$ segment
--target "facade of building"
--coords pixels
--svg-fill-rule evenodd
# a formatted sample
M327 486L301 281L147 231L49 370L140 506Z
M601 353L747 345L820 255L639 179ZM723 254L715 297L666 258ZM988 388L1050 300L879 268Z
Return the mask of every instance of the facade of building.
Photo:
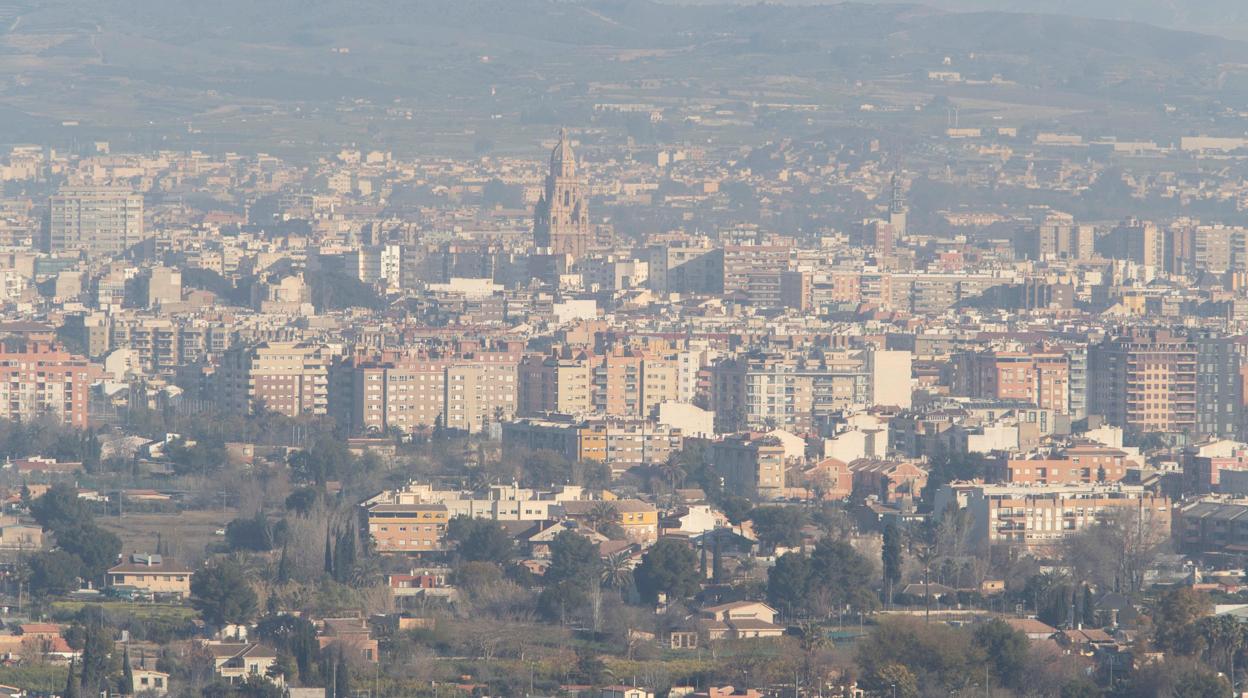
M1133 462L1123 450L1096 444L1081 444L1045 453L1033 453L1018 457L1012 457L1005 461L1004 470L999 477L1001 481L1013 484L1086 484L1122 481Z
M29 421L48 416L83 430L88 427L91 373L87 359L74 355L51 341L11 338L0 343L0 417L15 421Z
M710 450L712 464L723 479L725 490L741 495L766 500L783 497L786 483L786 468L784 447L778 440L759 434L741 434L726 437L721 440L712 442Z
M47 226L45 249L50 252L81 251L94 255L113 255L123 253L147 239L144 227L143 196L126 189L111 187L65 187L51 197Z
M1111 425L1144 432L1191 432L1197 428L1197 349L1194 342L1165 330L1154 329L1138 331L1110 338L1092 347L1090 351L1090 414L1103 415Z
M400 500L391 502L384 499L375 498L364 505L369 533L379 553L430 553L444 550L446 546L445 536L450 517L446 506L438 503L407 503Z
M237 346L224 353L217 376L218 399L223 408L250 413L262 406L289 417L329 414L329 369L332 355L328 346L315 343L289 342L267 342L252 346Z
M1119 511L1138 517L1140 530L1159 542L1169 540L1172 508L1169 499L1140 486L1118 484L1038 485L988 485L976 483L951 483L937 492L934 502L935 510L944 511L950 505L967 509L972 517L971 543L1007 543L1030 548L1043 548L1059 544L1065 538L1103 520L1110 512Z
M147 554L134 554L107 571L107 578L110 586L130 586L145 590L154 594L161 594L184 598L189 597L192 570L170 558L159 555Z
M994 351L959 355L955 361L956 383L955 390L961 395L979 398L1023 401L1064 415L1070 413L1070 367L1068 358L1063 351Z

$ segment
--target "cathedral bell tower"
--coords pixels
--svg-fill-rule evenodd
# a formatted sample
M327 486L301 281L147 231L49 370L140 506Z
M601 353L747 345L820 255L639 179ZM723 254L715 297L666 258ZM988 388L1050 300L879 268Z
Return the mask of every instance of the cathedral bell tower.
M537 247L555 254L567 254L575 258L583 256L588 248L590 237L587 203L586 187L578 175L575 157L568 139L566 129L560 132L560 140L551 153L550 169L542 196L536 204L534 216L534 240Z

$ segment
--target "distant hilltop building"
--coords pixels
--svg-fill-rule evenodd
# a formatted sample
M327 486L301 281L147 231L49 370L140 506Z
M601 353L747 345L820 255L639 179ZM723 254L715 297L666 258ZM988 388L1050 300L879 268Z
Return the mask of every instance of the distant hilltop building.
M575 258L585 255L590 239L590 230L588 214L587 188L578 175L575 157L564 128L550 158L550 171L546 180L545 189L535 207L534 224L535 246L555 254L566 254Z
M145 240L143 196L124 188L114 187L64 187L50 199L49 213L45 231L45 249L50 252L81 250L93 255L111 255L124 253Z

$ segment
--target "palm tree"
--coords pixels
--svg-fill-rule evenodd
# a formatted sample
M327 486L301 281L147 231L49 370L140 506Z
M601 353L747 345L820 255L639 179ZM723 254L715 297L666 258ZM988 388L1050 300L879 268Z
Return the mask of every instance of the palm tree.
M626 552L620 551L609 555L604 559L601 569L601 585L610 589L621 590L625 589L632 579L632 568L630 562L630 557Z
M586 523L596 532L601 533L603 529L620 521L620 514L618 509L614 503L606 501L596 501L586 514Z
M683 484L684 480L687 475L684 469L672 458L658 466L659 472L667 482L670 491L674 493L677 488L678 484Z

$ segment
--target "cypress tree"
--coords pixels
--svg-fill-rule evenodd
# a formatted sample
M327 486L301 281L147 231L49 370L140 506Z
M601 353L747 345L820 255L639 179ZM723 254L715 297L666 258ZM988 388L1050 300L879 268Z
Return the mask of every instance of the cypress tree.
M1084 584L1083 593L1083 624L1089 628L1095 627L1097 623L1092 592L1090 586Z
M123 652L123 670L121 690L123 695L132 695L134 691L134 678L127 645Z
M325 541L324 560L324 572L328 575L333 575L334 571L334 559L331 538L331 531L327 529Z
M335 685L334 692L336 696L343 698L349 698L351 691L350 685L351 681L350 670L343 651L339 648L335 678Z
M78 683L75 679L76 658L71 658L71 663L68 670L67 677L67 682L64 690L62 694L63 698L79 698L79 688Z
M277 572L277 582L280 584L285 584L290 581L290 563L288 557L288 543L284 541Z

